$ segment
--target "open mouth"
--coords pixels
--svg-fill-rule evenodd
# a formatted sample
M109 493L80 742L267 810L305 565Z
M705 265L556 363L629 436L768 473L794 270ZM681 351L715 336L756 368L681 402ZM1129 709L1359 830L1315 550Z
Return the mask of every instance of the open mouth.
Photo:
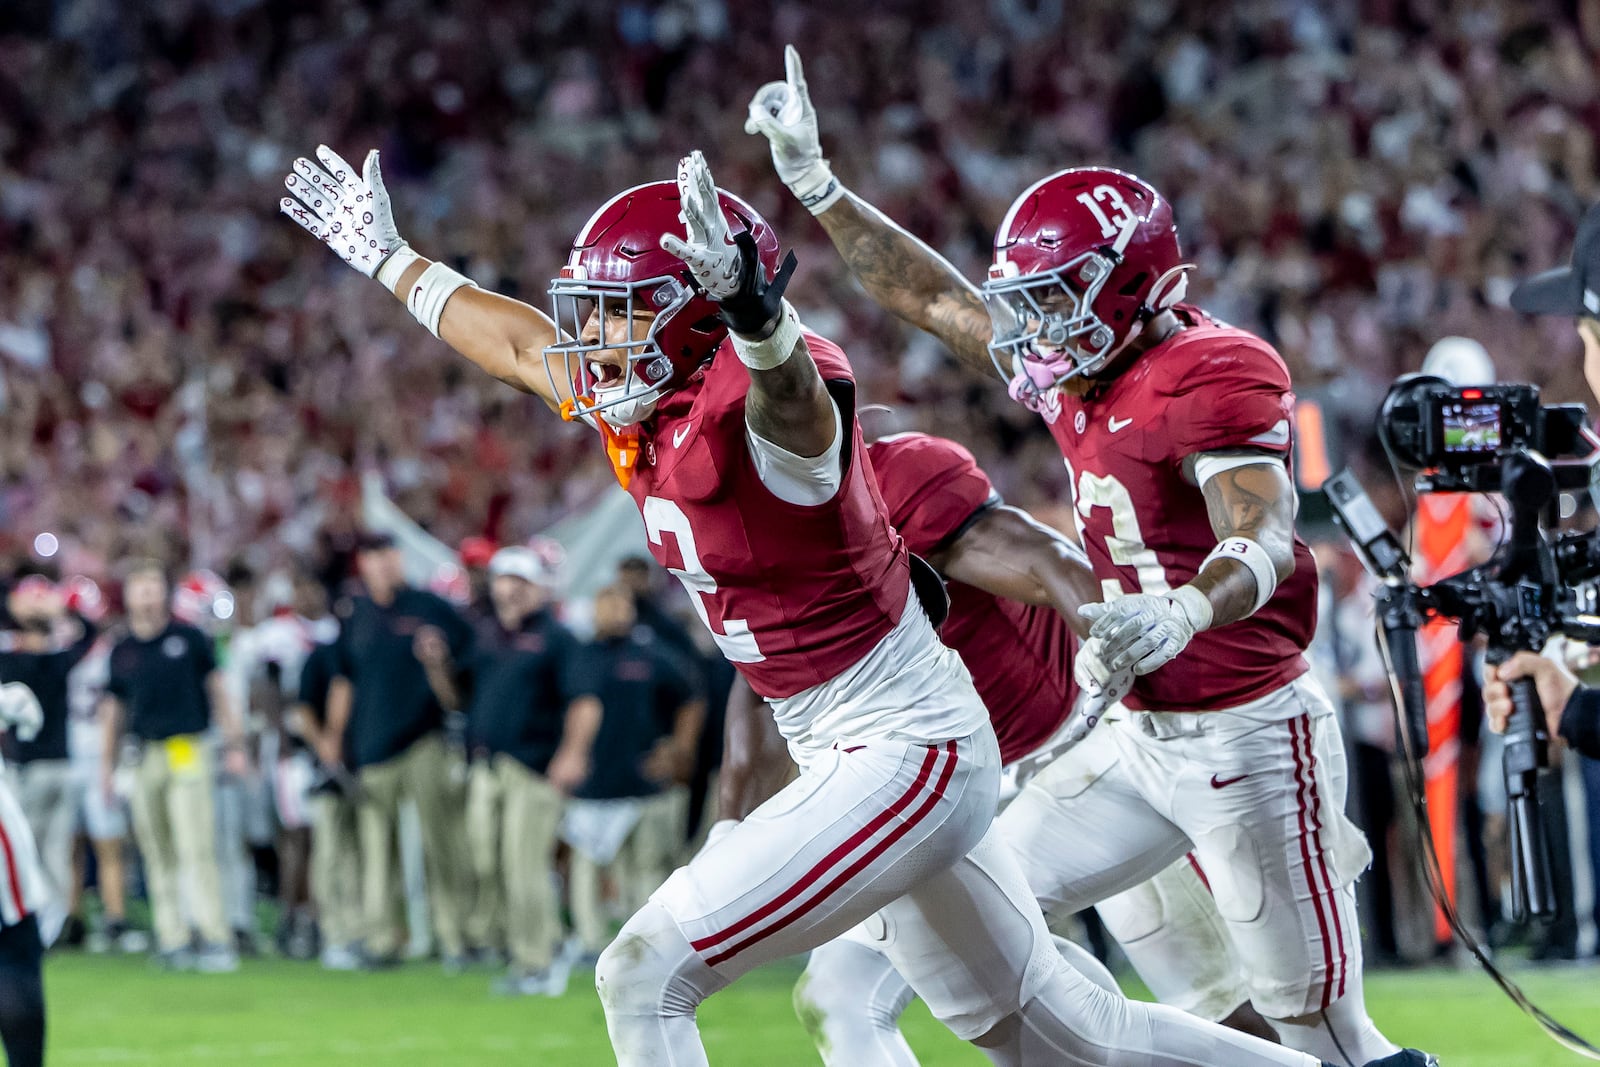
M620 383L624 376L622 366L591 359L588 364L588 369L599 389Z

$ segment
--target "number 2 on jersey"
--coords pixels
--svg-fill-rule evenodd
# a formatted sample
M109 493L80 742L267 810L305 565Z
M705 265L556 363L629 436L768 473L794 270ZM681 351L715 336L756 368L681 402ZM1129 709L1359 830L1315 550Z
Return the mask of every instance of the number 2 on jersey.
M1077 478L1074 494L1074 517L1081 540L1089 537L1085 521L1096 507L1106 507L1111 513L1112 535L1104 539L1109 557L1116 565L1134 568L1138 577L1136 593L1163 594L1171 590L1165 571L1154 550L1146 547L1131 495L1123 484L1114 477L1095 475L1085 471ZM1102 583L1103 595L1107 601L1128 594L1118 579L1103 579Z
M649 496L644 499L642 511L648 535L653 544L663 545L663 535L669 533L674 536L683 562L683 569L668 567L669 571L678 577L689 593L690 602L723 654L731 663L760 663L765 659L747 622L740 619L721 619L722 633L710 620L706 599L718 593L718 585L701 564L692 529L686 516L677 503L663 498Z

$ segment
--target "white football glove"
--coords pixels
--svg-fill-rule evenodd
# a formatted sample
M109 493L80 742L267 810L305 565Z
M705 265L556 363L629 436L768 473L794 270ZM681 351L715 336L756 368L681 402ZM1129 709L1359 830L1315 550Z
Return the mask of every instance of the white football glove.
M43 711L36 694L22 682L11 682L0 685L0 722L10 726L18 740L28 743L36 738L43 724Z
M1074 658L1074 677L1084 697L1083 711L1087 715L1096 716L1125 697L1131 689L1134 675L1131 670L1112 671L1106 666L1100 641L1092 636L1080 644Z
M372 278L384 261L406 245L397 232L388 195L380 174L378 150L374 149L367 156L363 174L358 174L343 158L323 144L315 152L322 165L303 157L297 158L284 182L293 196L280 199L280 209L357 270Z
M738 289L740 270L740 252L730 237L726 218L722 211L715 183L701 152L697 150L680 160L677 177L681 204L679 217L687 227L687 241L672 234L663 235L660 244L665 251L684 260L699 283L713 298L718 300L733 295Z
M760 133L768 139L776 172L782 181L813 214L821 214L844 194L821 151L816 112L811 101L798 53L791 44L785 48L786 80L770 82L760 87L750 102L745 130L749 134Z
M1147 675L1178 656L1198 632L1210 624L1210 605L1199 591L1183 586L1172 595L1139 594L1122 597L1108 603L1083 605L1079 614L1092 621L1091 638L1100 642L1099 655L1110 672L1129 670L1138 675Z

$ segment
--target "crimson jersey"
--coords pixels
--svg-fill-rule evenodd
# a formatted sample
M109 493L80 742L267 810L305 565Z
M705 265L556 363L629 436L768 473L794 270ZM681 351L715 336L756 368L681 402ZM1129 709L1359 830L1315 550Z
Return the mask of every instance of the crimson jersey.
M761 481L748 448L744 415L750 374L727 341L683 388L664 396L641 432L640 457L629 487L642 512L653 557L679 577L724 655L764 699L785 698L838 676L874 649L898 623L910 595L909 563L904 543L890 526L870 470L853 410L854 378L846 357L832 342L806 332L808 347L845 420L841 489L825 504L801 507L776 497Z
M1163 593L1190 581L1219 540L1211 527L1202 491L1183 477L1182 461L1199 452L1255 448L1288 458L1292 442L1293 395L1286 366L1268 343L1250 333L1221 325L1188 304L1177 309L1190 326L1139 357L1126 371L1081 397L1059 394L1059 410L1045 415L1070 470L1082 543L1107 594ZM1279 688L1308 669L1303 654L1315 627L1317 586L1315 567L1307 546L1296 537L1294 571L1262 609L1246 619L1200 633L1174 661L1137 680L1125 704L1136 710L1210 710L1239 705Z
M939 636L963 660L990 715L1005 764L1033 752L1060 727L1071 711L1079 692L1073 679L1073 656L1078 642L1064 619L1054 608L1021 604L956 581L949 582L950 612ZM926 556L950 545L980 512L1000 501L992 485L968 451L952 441L919 433L906 433L880 439L867 447L890 519L912 552Z

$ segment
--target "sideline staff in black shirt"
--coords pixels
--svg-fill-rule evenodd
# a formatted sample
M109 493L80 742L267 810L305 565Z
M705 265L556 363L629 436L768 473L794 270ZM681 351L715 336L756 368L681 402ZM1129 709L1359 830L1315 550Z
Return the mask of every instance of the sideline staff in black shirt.
M109 793L122 725L142 742L132 802L136 835L145 863L159 948L170 966L182 968L191 936L179 886L187 885L188 910L204 943L196 965L206 971L233 970L238 965L223 907L217 863L211 754L205 737L215 712L225 740L225 769L236 775L248 772L240 719L231 705L207 635L170 617L168 581L158 565L135 566L123 584L130 633L113 647L110 657L102 786Z
M493 624L481 627L475 649L462 666L471 693L467 700L469 749L475 760L504 754L512 757L568 794L584 780L589 770L589 747L599 723L599 706L592 700L593 686L579 673L582 645L548 608L551 580L530 548L514 546L498 551L490 564L491 581L498 586ZM581 708L571 706L584 695L592 698Z
M330 767L342 763L346 746L359 783L358 820L363 872L363 949L370 964L383 967L399 960L399 932L392 920L396 867L390 863L402 799L412 800L420 821L433 929L447 970L465 966L470 877L462 831L463 769L443 740L444 713L417 655L418 646L437 640L447 645L455 659L464 658L472 645L470 627L444 599L405 585L403 557L390 537L368 532L357 545L357 565L367 595L356 598L341 621L338 674L328 693L328 727L319 744L319 757Z
M106 717L107 739L103 771L109 778L122 728L144 742L164 741L182 735L202 734L212 726L214 708L218 713L227 755L226 766L230 773L243 774L249 769L244 757L242 725L231 704L215 657L212 639L196 628L173 619L168 608L169 589L163 571L152 565L141 565L125 581L129 632L111 648L107 696L113 699L113 713Z
M441 633L458 663L466 656L472 644L472 630L452 606L434 594L404 584L402 559L391 538L380 534L366 534L358 547L358 559L367 593L354 598L342 619L337 648L337 676L328 693L328 726L319 755L328 766L338 765L347 753L352 770L385 762L408 750L416 741L443 728L443 709L429 685L424 667L414 652L418 634L431 627Z
M10 648L0 653L0 682L23 682L36 694L43 712L43 723L37 736L29 742L16 741L10 759L25 766L37 761L68 761L67 676L90 651L97 637L97 629L83 616L70 615L77 635L63 648L55 635L56 624L66 616L63 595L50 580L41 575L30 575L22 580L8 598L8 607L20 630Z
M705 706L682 661L657 640L636 633L633 597L619 584L602 589L595 597L595 640L583 652L581 672L585 685L599 696L604 715L593 751L591 776L573 795L592 800L653 796L676 782L685 781L692 768Z

